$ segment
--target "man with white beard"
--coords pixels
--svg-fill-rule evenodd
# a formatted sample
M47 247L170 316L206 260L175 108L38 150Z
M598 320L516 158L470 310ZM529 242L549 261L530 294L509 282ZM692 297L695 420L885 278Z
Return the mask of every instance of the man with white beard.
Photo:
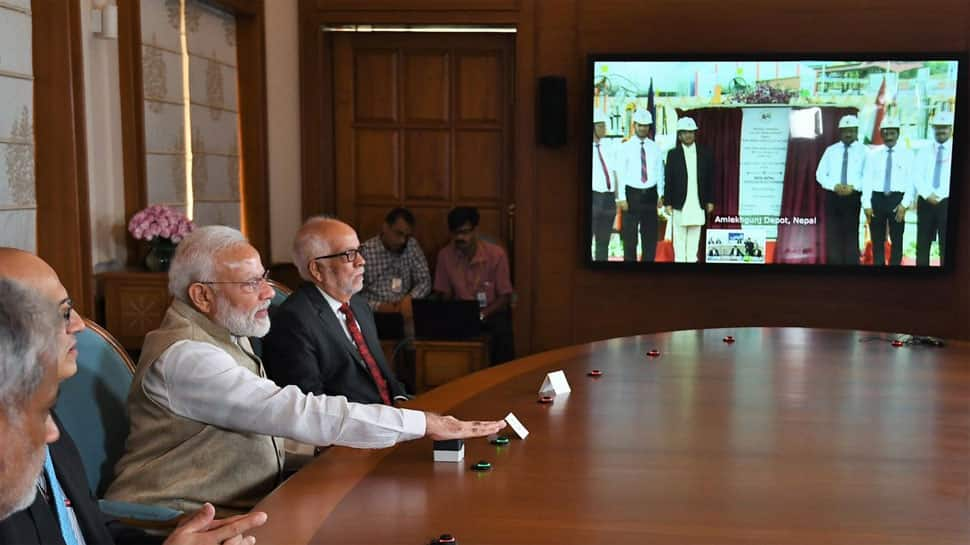
M107 498L186 510L210 501L221 515L247 511L280 482L283 465L283 437L315 445L337 445L361 448L385 448L402 441L428 436L437 440L477 437L495 433L506 425L502 421L466 422L434 414L380 405L351 404L342 396L304 395L297 386L279 387L266 377L261 361L253 352L248 337L261 337L269 331L268 306L274 294L258 253L237 229L210 225L196 230L179 244L169 272L169 291L174 298L159 329L147 334L128 399L130 433Z

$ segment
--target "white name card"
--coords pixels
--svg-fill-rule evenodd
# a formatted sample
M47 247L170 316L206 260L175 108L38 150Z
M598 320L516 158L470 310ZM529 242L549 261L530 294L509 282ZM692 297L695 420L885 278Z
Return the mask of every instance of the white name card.
M529 435L529 431L525 427L517 418L514 414L510 412L505 418L505 420L517 436L521 439L525 439Z
M539 393L543 395L557 395L572 392L563 370L559 370L547 374L540 388Z

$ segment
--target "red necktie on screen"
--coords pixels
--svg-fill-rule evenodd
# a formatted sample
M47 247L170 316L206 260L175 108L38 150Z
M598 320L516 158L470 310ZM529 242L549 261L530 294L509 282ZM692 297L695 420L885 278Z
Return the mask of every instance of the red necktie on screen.
M353 340L366 364L376 384L379 392L384 404L392 405L387 384L376 361L371 353L359 328L352 312L348 304L343 302L339 310L345 315L347 327Z
M600 144L597 142L596 146L599 159L602 167L606 182L607 190L612 190L608 170L600 148Z
M647 164L646 159L646 154L643 140L640 144L641 148L641 152L640 156L641 160L641 183L646 184L648 180Z

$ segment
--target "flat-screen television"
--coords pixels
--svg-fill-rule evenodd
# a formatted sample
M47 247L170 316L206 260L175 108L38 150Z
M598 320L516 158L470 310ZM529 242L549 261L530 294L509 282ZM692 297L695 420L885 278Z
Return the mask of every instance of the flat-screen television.
M970 242L956 239L957 203L967 175L961 163L968 147L964 131L967 59L964 53L912 55L720 55L716 56L590 55L587 69L590 77L587 112L592 121L592 142L583 180L588 214L583 252L594 267L820 267L942 270L954 256L953 246Z

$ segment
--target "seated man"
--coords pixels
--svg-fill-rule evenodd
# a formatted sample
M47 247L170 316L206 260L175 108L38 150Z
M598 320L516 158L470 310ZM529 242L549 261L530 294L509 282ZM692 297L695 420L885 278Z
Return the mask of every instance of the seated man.
M282 437L317 446L333 444L361 448L381 448L425 436L435 439L455 439L490 435L505 427L504 422L463 422L450 417L387 406L350 403L343 397L305 394L293 385L281 388L265 377L261 360L253 354L248 337L263 337L270 328L268 308L275 291L266 283L266 273L258 253L237 229L209 225L195 230L179 244L169 271L169 292L174 298L159 328L146 336L128 400L130 429L125 452L116 467L116 479L108 489L107 498L186 509L211 501L221 513L247 510L279 484L283 463Z
M50 415L55 434L47 452L41 449L41 458L49 457L50 463L43 472L33 472L31 492L40 490L41 494L31 494L27 507L0 522L0 543L33 544L62 544L71 542L92 544L131 543L157 543L162 540L104 518L91 494L80 455L70 435L62 429L55 415ZM53 352L55 384L71 377L77 372L76 334L85 328L84 321L72 309L71 302L55 271L41 259L29 253L11 248L0 248L0 283L13 281L29 290L52 308L51 313L59 325L48 337L55 342ZM228 524L213 520L215 513L211 505L206 505L184 521L165 542L169 545L216 543L235 537L242 540L241 533L266 521L265 513L252 513ZM63 496L67 504L61 512L54 508L49 500L55 487ZM24 312L31 307L29 302L24 302ZM0 489L8 487L5 476ZM13 375L0 371L0 377Z
M392 404L392 399L407 399L404 387L396 378L385 360L372 313L365 299L359 294L364 276L365 265L357 235L350 226L336 219L311 218L299 229L294 242L294 262L305 281L273 314L273 326L263 341L263 355L267 376L281 386L296 385L306 394L342 395L352 402Z
M379 312L400 313L404 315L406 322L411 320L410 300L426 297L431 292L431 276L425 256L417 240L411 236L415 222L413 214L405 208L395 208L387 214L380 234L364 242L360 249L366 264L363 286L361 293L372 310Z
M477 228L480 218L478 210L472 207L457 207L449 212L447 219L452 241L440 250L437 259L434 286L434 290L447 299L471 300L478 302L484 330L490 334L490 362L494 365L514 359L514 347L509 308L512 292L508 260L505 252L500 246L478 239Z

